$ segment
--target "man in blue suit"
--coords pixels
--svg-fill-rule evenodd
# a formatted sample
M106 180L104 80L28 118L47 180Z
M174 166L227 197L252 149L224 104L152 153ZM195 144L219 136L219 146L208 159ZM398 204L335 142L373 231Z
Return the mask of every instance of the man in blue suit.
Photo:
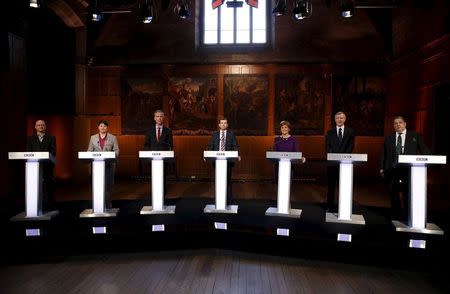
M228 123L227 118L224 117L219 119L218 127L219 125L219 131L213 132L212 136L208 145L207 149L213 151L238 151L238 146L236 138L234 134L231 130L228 130ZM231 176L234 163L230 162L227 166L227 202L231 203L233 197L232 192L232 178Z

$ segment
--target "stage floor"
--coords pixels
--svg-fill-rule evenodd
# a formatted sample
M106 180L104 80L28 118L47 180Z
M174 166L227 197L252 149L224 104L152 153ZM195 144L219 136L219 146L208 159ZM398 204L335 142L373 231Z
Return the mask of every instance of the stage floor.
M9 218L25 209L20 201L2 203L0 228L6 245L0 256L3 263L38 262L82 254L96 254L126 252L159 251L211 248L338 262L380 266L427 272L446 271L450 245L450 215L445 205L439 206L440 197L428 202L433 205L428 214L428 221L436 224L446 233L442 236L396 232L391 222L388 198L381 185L355 187L353 212L364 216L366 225L326 223L324 204L326 189L323 185L310 182L295 182L291 191L291 208L302 209L301 218L289 218L264 215L267 209L276 205L276 185L269 182L233 182L235 202L239 207L237 214L206 214L202 211L207 204L213 204L213 186L211 182L169 182L165 205L176 205L175 215L143 215L139 213L143 206L150 205L150 181L118 181L115 186L113 206L120 209L117 217L103 218L79 218L80 213L85 209L92 208L89 184L74 187L66 186L57 189L57 208L60 214L50 221L28 221L12 222ZM426 241L426 249L408 248L409 239L422 239ZM337 233L352 235L352 242L337 242ZM25 237L26 229L40 229L41 235L37 237ZM106 234L93 234L93 227L105 227ZM289 229L289 236L277 236L277 229ZM164 232L152 232L153 225L164 225ZM227 230L215 229L215 223L227 223Z

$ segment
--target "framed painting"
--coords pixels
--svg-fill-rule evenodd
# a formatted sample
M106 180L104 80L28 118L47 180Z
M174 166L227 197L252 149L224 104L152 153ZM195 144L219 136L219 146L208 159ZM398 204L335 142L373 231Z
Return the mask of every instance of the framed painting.
M217 76L206 76L204 77L186 77L180 78L176 77L170 78L168 84L169 112L168 116L169 120L169 125L172 129L174 135L202 135L211 134L217 127Z
M381 77L359 76L333 76L332 104L333 114L339 111L345 111L347 118L346 123L354 129L357 136L383 136L384 132L385 107L386 93L386 79Z
M163 80L158 78L151 78L147 79L141 78L131 78L122 80L121 100L122 134L144 134L154 122L154 111L163 107Z
M331 83L330 79L319 75L314 76L308 75L278 75L276 78L275 101L275 130L278 135L279 131L279 123L284 120L291 122L291 135L319 135L323 134L324 124L324 114L326 97L330 95Z
M268 96L268 77L264 75L224 75L224 115L227 117L230 128L238 135L267 135L267 118Z

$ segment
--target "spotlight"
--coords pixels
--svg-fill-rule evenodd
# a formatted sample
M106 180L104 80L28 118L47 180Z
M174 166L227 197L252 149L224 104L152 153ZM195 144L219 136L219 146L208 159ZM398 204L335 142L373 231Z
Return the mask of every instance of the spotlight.
M101 21L102 17L102 13L92 13L91 17L91 21L96 22L97 22Z
M190 12L187 4L184 0L180 0L176 5L174 9L175 13L179 18L184 19L188 19L190 16Z
M39 8L41 5L41 1L43 0L29 0L29 7L35 8Z
M150 0L144 0L144 2L142 6L141 7L141 21L145 24L151 23L153 19L153 8L151 2L150 4Z
M99 4L100 0L95 0L91 1L93 5L91 7L91 2L90 4L90 17L92 22L99 22L103 18L103 14Z
M286 11L286 0L278 0L278 1L275 7L272 11L272 15L277 16L277 17L280 16L284 15Z
M341 16L345 18L350 18L354 16L354 4L352 0L341 0L340 13Z
M310 1L306 0L298 0L293 10L293 15L295 19L300 20L311 17L312 12L312 5Z

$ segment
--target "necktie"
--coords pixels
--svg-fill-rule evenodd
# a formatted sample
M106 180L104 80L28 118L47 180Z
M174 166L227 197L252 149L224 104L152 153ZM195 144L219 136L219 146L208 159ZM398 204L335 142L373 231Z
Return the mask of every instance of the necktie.
M220 146L220 151L225 151L225 132L221 131Z
M161 134L161 129L162 128L158 127L157 134L157 140L159 143Z
M396 150L397 155L403 154L402 153L402 142L401 133L399 133L397 137Z
M343 138L342 129L343 128L339 128L338 132L338 136L339 142L341 142Z

